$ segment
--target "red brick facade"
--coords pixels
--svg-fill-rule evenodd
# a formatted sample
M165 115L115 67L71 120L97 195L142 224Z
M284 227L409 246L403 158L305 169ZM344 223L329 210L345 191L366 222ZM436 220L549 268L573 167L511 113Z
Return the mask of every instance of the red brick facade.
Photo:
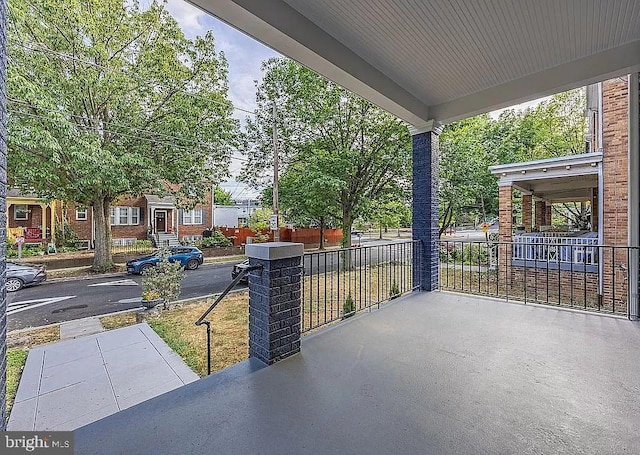
M112 225L112 239L136 239L143 240L148 238L148 232L156 226L155 220L150 217L162 217L157 213L164 212L165 232L178 234L180 241L185 237L201 236L204 230L210 227L212 211L212 204L197 204L195 210L202 210L202 220L197 224L183 224L182 211L175 208L158 207L152 212L145 196L140 197L123 197L115 201L111 206L116 208L123 207L139 207L139 216L137 224L129 225ZM87 210L86 220L80 219L76 216L77 205L68 202L66 212L66 220L80 240L92 240L93 213L90 206ZM61 216L62 208L57 215ZM209 192L206 200L210 200Z

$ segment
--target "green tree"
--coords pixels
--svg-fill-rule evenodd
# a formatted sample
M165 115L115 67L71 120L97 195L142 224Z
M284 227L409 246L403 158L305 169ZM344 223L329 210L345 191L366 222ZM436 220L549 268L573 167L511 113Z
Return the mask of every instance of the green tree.
M34 190L42 197L72 201L94 208L96 233L95 271L112 267L110 221L110 204L120 196L174 192L181 204L188 206L203 198L207 189L227 173L231 145L236 137L237 122L231 118L232 106L227 97L227 64L224 55L215 51L214 38L210 33L189 41L166 10L164 3L154 2L143 8L137 1L109 0L11 0L9 6L8 50L11 63L8 69L8 96L10 101L8 155L10 184Z
M248 155L249 162L242 177L255 184L264 183L272 164L273 104L277 106L278 116L277 120L280 157L284 173L294 162L301 172L312 171L329 182L324 189L323 196L331 207L339 207L338 220L343 230L343 246L351 245L351 228L355 219L361 214L367 201L378 198L392 187L407 180L411 161L411 145L407 126L401 121L359 97L291 60L275 57L263 63L264 77L257 91L257 116L248 122L248 137L251 144ZM307 197L318 195L313 187ZM308 187L299 187L300 192L308 192Z
M230 192L228 192L217 186L216 185L214 192L214 201L215 205L226 206L233 205L232 197Z
M301 226L315 225L319 227L320 233L320 249L324 249L324 231L327 226L333 226L336 220L340 219L340 207L336 202L336 194L341 186L341 181L333 177L325 168L323 160L323 153L320 151L310 156L303 162L299 161L291 164L279 179L279 200L280 212L288 222ZM263 193L263 205L272 206L273 187L267 187ZM333 197L327 198L330 193Z
M481 115L448 125L443 131L440 138L440 170L439 205L440 235L463 213L470 210L477 211L484 215L488 213L497 213L497 188L495 179L487 167L495 162L494 150L487 146L487 135L491 135L491 121L487 115Z

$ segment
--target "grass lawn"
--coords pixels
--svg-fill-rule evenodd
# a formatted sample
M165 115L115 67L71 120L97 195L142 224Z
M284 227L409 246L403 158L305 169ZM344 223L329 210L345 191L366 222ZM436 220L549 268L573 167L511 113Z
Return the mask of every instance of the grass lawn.
M119 314L116 315L103 317L99 318L101 323L105 330L110 330L128 326L136 324L136 312L127 312Z
M175 352L182 357L189 367L201 377L206 376L207 372L206 343L206 326L195 326L195 322L214 300L209 299L201 303L186 304L177 308L162 311L156 316L149 317L145 320ZM248 292L229 294L208 317L211 322L212 372L218 371L248 358Z
M15 397L20 379L27 357L28 351L20 349L7 350L6 386L6 412L7 420L11 410Z

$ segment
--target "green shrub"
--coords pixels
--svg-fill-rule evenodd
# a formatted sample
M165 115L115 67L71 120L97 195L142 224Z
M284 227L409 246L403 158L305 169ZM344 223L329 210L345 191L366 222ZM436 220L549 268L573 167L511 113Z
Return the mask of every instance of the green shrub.
M389 294L390 299L394 299L400 296L400 293L399 288L397 283L394 278L394 280Z
M219 231L215 231L211 237L207 237L203 238L201 242L199 242L199 246L203 248L217 248L228 247L232 246L232 242L227 238Z
M184 272L179 262L172 263L168 261L169 253L165 250L163 253L163 258L156 266L149 269L145 272L142 280L143 296L155 295L163 299L165 309L167 303L177 300L180 294L181 288L181 283L184 276Z
M355 303L352 298L350 294L348 295L347 295L346 299L343 305L343 319L345 319L354 315L355 313L356 308L355 307Z

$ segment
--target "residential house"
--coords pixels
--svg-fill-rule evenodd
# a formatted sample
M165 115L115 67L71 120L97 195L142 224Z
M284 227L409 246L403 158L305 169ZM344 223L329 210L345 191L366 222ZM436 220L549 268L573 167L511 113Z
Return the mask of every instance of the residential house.
M626 306L627 290L628 251L623 248L627 244L629 228L628 187L629 152L628 141L628 78L622 77L587 86L586 114L589 128L585 136L587 153L527 162L493 166L490 170L499 178L500 242L514 242L511 250L502 255L499 274L521 282L525 272L535 277L540 274L535 291L550 287L563 294L574 293L576 287L607 301L618 301L620 308ZM552 207L556 204L580 202L590 210L590 226L552 226ZM524 231L514 234L513 189L521 192L522 216L519 227ZM558 271L549 276L548 269Z

